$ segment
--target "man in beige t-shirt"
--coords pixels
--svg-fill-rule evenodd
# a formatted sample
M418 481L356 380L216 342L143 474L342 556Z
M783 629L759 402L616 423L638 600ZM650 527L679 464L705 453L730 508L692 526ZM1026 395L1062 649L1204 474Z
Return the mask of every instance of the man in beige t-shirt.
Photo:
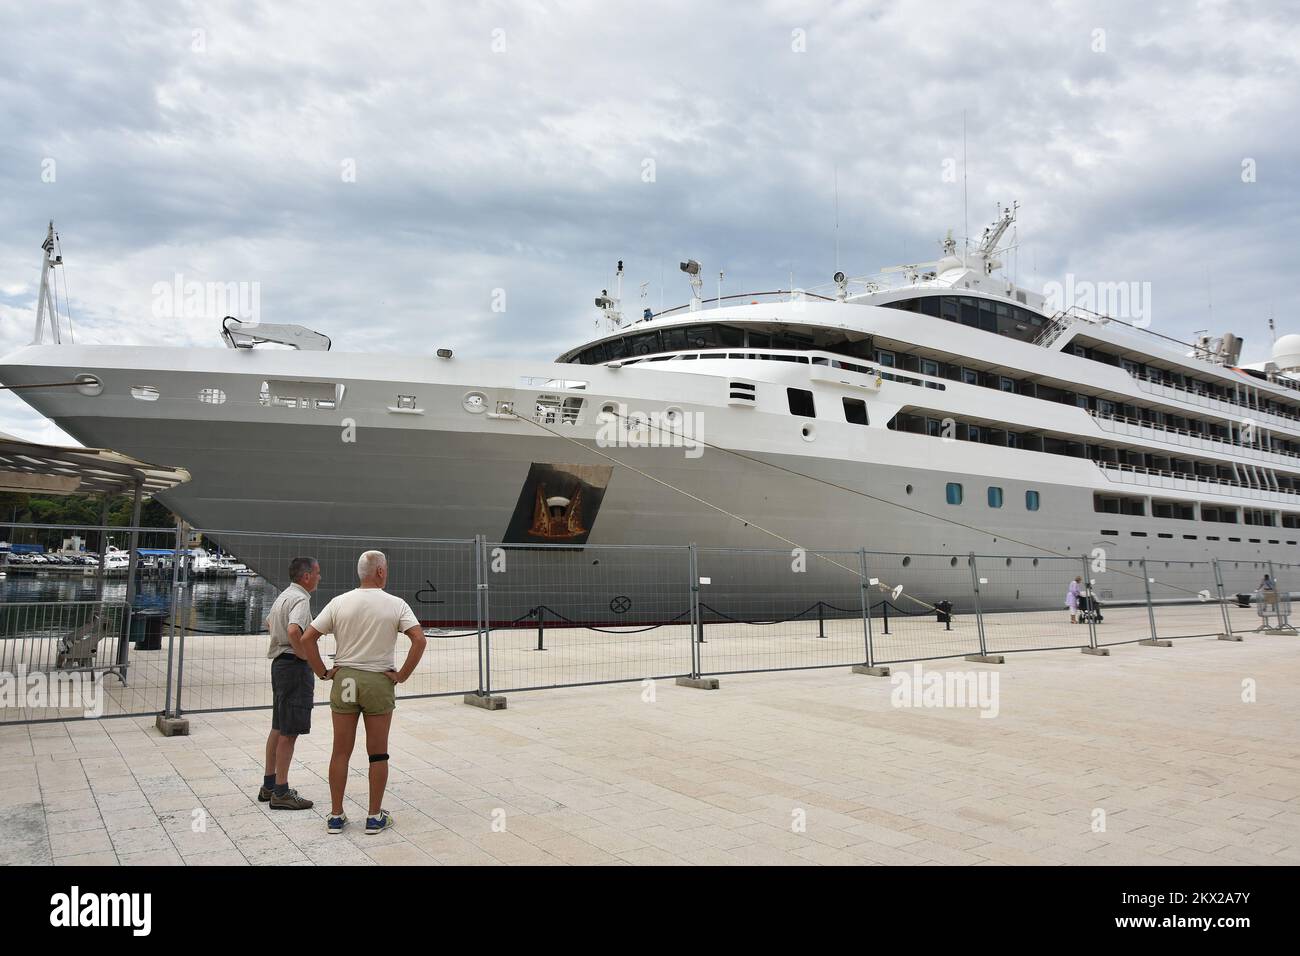
M266 743L263 784L258 793L258 801L269 802L272 809L301 810L310 809L314 804L288 785L288 773L293 757L297 736L310 733L312 709L316 677L299 651L299 640L311 622L310 600L321 579L320 567L315 558L303 556L292 559L289 566L290 583L272 605L266 621L270 636L267 658L271 660L271 677L273 701L271 730Z
M306 659L316 673L326 672L317 646L321 635L333 633L336 643L331 700L334 737L329 773L332 806L327 821L327 833L341 833L347 822L343 804L349 760L355 744L358 717L364 715L369 766L369 804L365 833L377 833L394 825L392 816L381 807L388 775L388 737L395 704L395 685L408 679L422 657L427 641L408 603L384 591L388 576L387 558L381 551L366 551L358 560L359 587L332 599L303 633L301 643ZM394 670L394 653L398 634L407 634L411 643L401 670Z

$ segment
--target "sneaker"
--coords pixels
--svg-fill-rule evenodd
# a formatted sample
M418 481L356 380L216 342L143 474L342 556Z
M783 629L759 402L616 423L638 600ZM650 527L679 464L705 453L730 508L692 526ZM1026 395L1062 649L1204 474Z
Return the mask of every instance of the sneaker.
M270 803L270 809L301 810L309 809L315 804L311 800L301 797L295 789L289 789L282 795L273 794Z
M270 802L274 794L272 790L264 786L259 788L257 799L260 802Z
M327 833L332 834L338 834L342 832L348 822L346 813L338 815L327 815Z
M395 822L392 816L388 811L381 809L377 815L373 816L368 816L366 820L365 831L366 835L375 834L395 826Z

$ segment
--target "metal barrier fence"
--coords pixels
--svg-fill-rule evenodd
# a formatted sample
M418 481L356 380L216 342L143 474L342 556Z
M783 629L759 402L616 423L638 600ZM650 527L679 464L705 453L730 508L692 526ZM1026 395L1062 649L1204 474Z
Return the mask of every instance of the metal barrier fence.
M400 698L495 693L629 681L908 662L1289 629L1290 585L1300 578L1300 565L1264 562L995 555L597 545L509 544L478 539L368 538L189 529L66 528L4 525L11 544L0 567L0 681L20 677L44 692L5 697L0 722L269 708L271 693L265 620L296 556L314 557L323 569L312 610L355 585L357 557L367 549L383 550L389 558L388 590L412 606L429 640L421 665L397 690ZM319 645L328 660L336 648L330 634ZM409 643L399 635L396 654L399 667ZM327 701L331 685L321 682L315 700ZM1071 581L1081 595L1070 609Z
M691 674L692 633L691 556L689 547L585 546L581 548L541 544L485 544L482 560L487 625L484 636L486 664L482 693L684 676Z
M865 557L868 603L871 614L871 665L964 656L983 653L979 608L978 573L971 555L867 553Z
M839 551L697 549L697 563L699 618L697 634L698 675L709 675L853 665L868 660L867 631L861 552Z
M168 630L175 600L177 529L8 525L6 550L0 559L0 679L12 682L0 714L0 722L52 720L80 717L151 715L171 708L174 637Z

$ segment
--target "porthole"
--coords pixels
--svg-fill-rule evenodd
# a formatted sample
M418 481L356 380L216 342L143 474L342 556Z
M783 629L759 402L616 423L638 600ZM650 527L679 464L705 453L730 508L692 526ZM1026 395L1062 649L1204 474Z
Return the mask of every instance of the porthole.
M905 556L902 560L902 567L909 567L911 562L910 556Z
M913 492L913 485L909 484L905 488L906 494L911 495Z
M1012 566L1012 559L1008 557L1005 561L1005 566L1009 568Z
M485 412L488 406L488 400L484 393L476 391L471 391L463 396L463 408L468 412L475 414L479 414Z
M617 412L617 405L613 402L605 402L601 408L601 413L605 415L614 416Z
M675 429L681 426L685 419L683 409L673 406L666 409L664 416L664 421L667 426Z
M103 391L103 382L97 377L90 374L79 374L74 378L77 383L77 390L80 394L92 397L100 395Z
M805 441L810 442L815 440L815 427L811 424L806 424L801 427L801 436Z
M950 559L950 567L956 567L958 563L958 560L955 556Z
M160 396L159 388L152 386L132 386L130 392L133 398L143 401L157 401Z
M1032 562L1032 566L1034 567L1038 567L1039 563L1039 559L1035 558L1034 558Z
M219 405L224 403L227 397L225 392L221 389L216 387L206 387L200 389L198 393L198 400L202 403L206 404Z

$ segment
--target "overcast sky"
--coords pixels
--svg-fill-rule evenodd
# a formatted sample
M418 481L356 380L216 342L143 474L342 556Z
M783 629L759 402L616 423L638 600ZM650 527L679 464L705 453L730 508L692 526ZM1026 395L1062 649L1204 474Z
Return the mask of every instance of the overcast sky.
M639 313L642 281L651 308L683 302L690 294L676 263L691 256L703 262L708 296L725 270L724 293L823 284L836 269L835 184L838 178L839 266L852 275L935 256L946 229L962 235L962 111L966 111L969 232L978 236L1000 202L1020 201L1018 280L1035 289L1052 280L1150 283L1152 329L1183 338L1204 327L1245 336L1245 361L1266 358L1271 310L1281 331L1300 331L1293 305L1299 202L1300 15L1294 2L1057 3L968 0L958 3L371 3L284 3L5 3L0 18L0 354L31 340L45 222L55 219L67 265L63 274L76 340L217 346L220 314L163 316L155 287L177 281L257 283L262 321L301 323L331 335L336 349L551 358L594 333L594 298L624 258L628 312ZM55 441L64 437L11 396L0 394L0 430Z

